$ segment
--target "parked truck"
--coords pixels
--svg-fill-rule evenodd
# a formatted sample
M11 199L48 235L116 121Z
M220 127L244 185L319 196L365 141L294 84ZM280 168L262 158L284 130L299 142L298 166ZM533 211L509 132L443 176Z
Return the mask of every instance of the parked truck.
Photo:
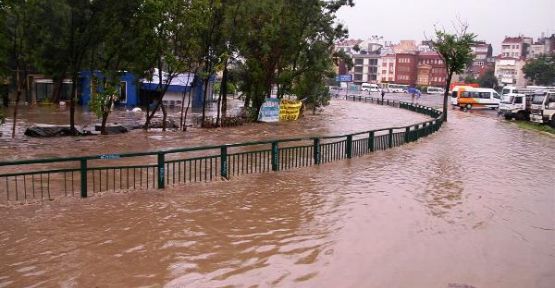
M555 91L551 90L549 91L536 92L533 96L531 103L531 113L530 117L533 122L540 123L545 123L555 128Z
M503 95L499 107L498 114L503 115L505 119L509 120L513 119L520 120L529 120L530 118L531 102L534 94L510 93L509 94Z

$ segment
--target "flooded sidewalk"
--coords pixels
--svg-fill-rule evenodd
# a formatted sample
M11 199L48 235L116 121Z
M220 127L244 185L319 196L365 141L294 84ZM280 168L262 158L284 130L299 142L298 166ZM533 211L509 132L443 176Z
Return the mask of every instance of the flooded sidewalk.
M0 262L0 287L46 286L81 287L461 287L552 287L555 282L555 196L553 192L555 143L552 137L521 130L494 118L451 110L450 118L440 131L415 143L349 160L283 172L251 175L216 183L186 185L162 191L101 194L89 199L62 199L38 205L27 205L0 209L0 248L3 252ZM234 142L247 136L262 139L293 135L340 134L417 122L427 117L399 109L335 100L330 109L310 121L309 115L299 123L265 124L180 134L137 131L144 141L127 142L99 136L98 148L92 142L84 148L68 147L71 152L91 154L115 143L114 150L123 151L208 143ZM48 141L12 148L37 156L60 151L47 151ZM55 143L71 146L73 142Z

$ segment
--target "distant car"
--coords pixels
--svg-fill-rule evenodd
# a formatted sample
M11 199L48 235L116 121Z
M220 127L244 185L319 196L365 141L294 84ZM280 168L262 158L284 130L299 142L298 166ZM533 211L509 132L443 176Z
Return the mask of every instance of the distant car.
M435 87L427 87L426 93L429 94L444 94L444 90L443 88Z
M379 92L379 86L377 84L373 84L363 83L361 86L361 90L364 91L366 91L370 93L373 92Z

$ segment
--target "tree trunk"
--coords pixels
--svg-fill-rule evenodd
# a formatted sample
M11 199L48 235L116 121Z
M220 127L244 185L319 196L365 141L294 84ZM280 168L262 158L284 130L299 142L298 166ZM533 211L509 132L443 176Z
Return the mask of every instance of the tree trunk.
M218 97L217 106L217 114L216 121L215 125L218 126L222 126L218 123L220 123L220 116L221 116L220 112L222 97L222 87L220 87L220 92Z
M109 113L108 111L104 111L102 117L101 130L101 134L103 135L107 135L106 126L107 121Z
M182 96L181 110L180 117L180 121L179 128L183 130L184 126L184 115L185 103L185 99L187 94L186 90L184 90Z
M443 106L443 111L442 120L445 122L447 122L447 114L449 102L449 88L451 83L452 77L453 72L449 72L448 75L445 88Z
M182 130L185 131L187 130L186 122L188 113L191 105L192 99L192 90L190 90L189 93L189 95L187 107L185 111L183 123L183 127Z
M63 81L65 77L63 75L60 77L56 77L52 80L54 80L54 83L53 92L50 98L51 102L54 103L59 103L59 102L61 99L61 93L63 85Z
M163 103L162 103L160 107L161 107L162 112L163 116L162 123L162 131L164 131L165 133L167 126L166 128L167 112Z
M225 118L227 115L227 93L228 93L227 89L228 67L227 68L228 61L226 61L223 72L222 79L221 89L222 93L222 105L221 103L222 118Z
M204 86L203 97L203 107L202 112L201 127L204 128L205 128L205 123L206 109L206 105L207 99L209 78L206 78L203 86ZM210 77L209 75L208 77Z
M19 67L16 70L16 83L17 89L15 103L13 113L12 133L12 138L15 138L16 128L16 124L18 108L18 105L22 91L22 87L23 85L20 74Z
M77 84L78 76L77 72L73 72L72 79L72 89L69 103L70 105L70 129L72 134L76 134L75 121L75 101L77 89Z

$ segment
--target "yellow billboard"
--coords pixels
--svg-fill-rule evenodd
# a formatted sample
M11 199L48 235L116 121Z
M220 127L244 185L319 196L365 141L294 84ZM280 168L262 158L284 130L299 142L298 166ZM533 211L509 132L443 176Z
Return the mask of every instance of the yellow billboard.
M301 101L291 100L287 100L283 99L285 100L281 100L280 107L279 116L279 120L281 121L285 121L298 120L298 119L300 115L300 111L302 106L302 102Z

